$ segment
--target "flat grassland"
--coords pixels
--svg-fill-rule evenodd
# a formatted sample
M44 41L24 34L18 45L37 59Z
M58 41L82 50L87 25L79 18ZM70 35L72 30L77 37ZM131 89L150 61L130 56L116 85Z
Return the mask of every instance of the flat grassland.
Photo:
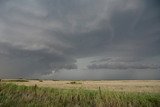
M30 80L27 82L14 82L18 85L34 86L35 84L40 87L48 87L57 88L68 89L81 88L85 89L94 90L99 89L99 86L102 89L114 91L119 91L136 92L160 92L160 80L116 80L100 81L57 81L45 80L41 81L35 80Z
M109 81L65 81L33 80L2 80L0 83L0 107L160 107L160 80L131 80Z

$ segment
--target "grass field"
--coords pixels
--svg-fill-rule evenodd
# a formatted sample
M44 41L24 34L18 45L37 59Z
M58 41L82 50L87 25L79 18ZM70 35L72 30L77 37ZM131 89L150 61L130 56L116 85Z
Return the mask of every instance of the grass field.
M80 88L92 90L95 90L99 88L100 87L105 90L105 89L113 91L118 91L141 92L160 92L160 80L124 80L104 81L59 81L43 80L44 81L36 80L30 80L27 82L13 82L19 85L34 86L36 84L40 87L47 87L67 89ZM73 83L75 82L75 84Z
M29 80L28 82L26 81L5 81L1 82L0 87L0 107L159 107L160 105L160 81L149 80L143 81L132 80L128 81L51 81Z

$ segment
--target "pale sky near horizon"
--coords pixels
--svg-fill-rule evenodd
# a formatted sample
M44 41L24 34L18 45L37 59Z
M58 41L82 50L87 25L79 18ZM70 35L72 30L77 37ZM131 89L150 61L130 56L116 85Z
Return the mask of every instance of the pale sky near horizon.
M160 0L0 0L0 78L35 78L54 79L52 78L61 79L85 79L97 80L112 79L160 79Z

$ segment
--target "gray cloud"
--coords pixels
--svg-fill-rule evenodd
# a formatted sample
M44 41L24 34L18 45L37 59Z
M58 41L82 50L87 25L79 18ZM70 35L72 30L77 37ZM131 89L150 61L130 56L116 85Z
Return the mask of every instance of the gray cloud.
M144 61L144 58L140 57L139 58L135 57L137 58L133 57L107 57L109 58L104 58L97 60L92 61L90 62L91 64L87 66L89 70L90 69L115 69L120 70L133 69L131 70L140 69L158 69L156 70L160 69L160 65L156 63L155 65L155 63L151 63L147 61Z
M89 69L159 69L160 67L160 66L156 65L151 64L153 65L140 64L130 63L131 64L125 63L121 63L123 62L119 63L121 62L117 63L112 63L98 64L93 64L88 66Z
M96 68L105 68L106 66L112 69L126 69L130 68L135 69L157 69L158 63L151 59L152 64L146 64L145 60L151 58L160 56L160 10L160 4L158 0L154 0L150 1L146 0L85 0L71 0L67 1L61 0L0 0L0 71L1 77L17 77L21 76L28 77L34 74L41 75L51 73L52 70L60 71L62 69L77 69L76 61L81 58L96 57L94 58L103 56L108 57L121 57L121 61L112 64L104 63L98 63L109 61L114 59L100 59L92 62ZM127 61L124 57L131 57ZM95 68L91 64L89 68ZM137 62L139 61L143 59L144 60L140 63ZM160 58L156 60L159 62ZM132 59L136 59L136 61Z
M45 50L26 50L18 49L7 44L1 44L2 48L1 46L0 57L1 57L0 64L2 67L0 68L1 72L0 73L2 76L17 77L22 76L20 77L27 76L28 76L38 72L38 73L43 74L49 73L53 70L59 71L57 70L62 69L76 69L76 65L75 64L76 60L72 58L68 57L64 56L66 55L62 55L55 53L50 53Z
M136 62L140 61L144 59L143 57L106 57L108 58L103 58L96 60L91 61L90 63L96 63L109 62L126 62L124 63L129 62Z

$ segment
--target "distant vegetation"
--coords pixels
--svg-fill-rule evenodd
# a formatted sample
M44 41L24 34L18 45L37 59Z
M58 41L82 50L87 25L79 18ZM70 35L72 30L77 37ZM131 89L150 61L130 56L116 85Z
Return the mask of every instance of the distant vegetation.
M43 82L43 80L39 80L39 82Z
M83 84L81 82L71 81L70 83L66 83L69 84Z
M22 79L4 79L0 81L4 82L30 82L28 80Z
M9 106L16 107L51 107L49 106L56 107L160 107L160 93L151 93L125 92L118 92L103 90L99 87L99 90L86 90L81 88L77 89L65 89L45 88L41 88L36 85L34 86L19 86L12 83L2 83L1 81L0 88L0 107L11 107Z

